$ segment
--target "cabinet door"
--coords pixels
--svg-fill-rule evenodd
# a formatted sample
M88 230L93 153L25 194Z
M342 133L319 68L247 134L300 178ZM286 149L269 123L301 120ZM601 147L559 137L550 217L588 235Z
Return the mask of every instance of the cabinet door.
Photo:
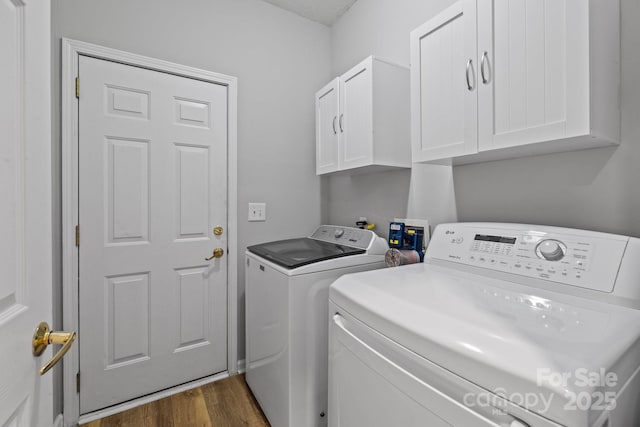
M372 90L373 84L372 75L373 59L369 57L340 77L340 116L338 121L341 134L341 159L342 169L346 169L369 165L373 162L373 98Z
M477 119L476 6L475 0L461 0L450 7L411 33L411 68L412 158L414 162L448 158L477 152Z
M479 145L480 151L559 139L571 136L588 127L589 107L588 14L589 2L574 0L478 0L478 60L480 64L479 81Z
M318 175L339 170L339 130L338 126L339 106L338 80L337 78L316 93L315 108L316 106L316 172Z

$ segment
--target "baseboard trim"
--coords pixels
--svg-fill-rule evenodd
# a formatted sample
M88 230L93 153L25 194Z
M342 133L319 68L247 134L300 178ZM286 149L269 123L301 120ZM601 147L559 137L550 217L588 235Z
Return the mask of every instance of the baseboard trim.
M55 419L52 426L55 427L63 427L63 414L58 414L58 415Z
M237 368L238 374L241 374L246 372L246 360L244 359L240 359L242 360L238 360L237 364Z
M78 424L84 424L146 404L169 396L229 377L228 372L224 372L211 376L207 377L154 393L140 398L135 399L107 408L79 416Z

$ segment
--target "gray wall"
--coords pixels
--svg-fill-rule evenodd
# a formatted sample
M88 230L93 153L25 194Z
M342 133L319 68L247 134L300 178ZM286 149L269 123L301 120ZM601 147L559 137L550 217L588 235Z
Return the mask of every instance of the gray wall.
M145 55L238 77L238 198L239 358L244 358L244 248L248 245L270 240L310 234L321 221L321 201L320 180L315 174L314 92L330 79L330 30L326 26L317 24L258 0L192 0L188 2L168 0L57 0L52 2L53 96L53 180L54 222L54 295L55 324L61 324L61 224L60 73L60 37L66 37ZM267 221L263 223L247 223L248 201L267 203Z
M640 31L637 23L640 18L640 4L635 0L622 0L622 85L621 96L622 112L621 145L616 148L605 148L464 166L454 168L454 178L459 219L464 221L487 220L537 223L590 229L636 236L640 236L640 119L640 85L637 78L640 73L640 52L637 47Z
M378 234L387 235L388 223L395 217L426 218L434 224L456 220L456 212L452 167L436 165L414 165L413 169L354 176L344 175L323 177L323 188L327 189L326 222L344 225L353 225L361 215L376 223ZM422 0L359 0L332 26L332 68L334 76L338 76L371 54L406 66L410 66L409 45L409 32L455 1L451 0L426 1Z
M446 167L418 165L410 172L400 172L372 175L369 179L341 177L323 178L323 185L328 186L327 215L331 222L346 223L360 216L372 216L378 221L391 217L401 210L403 202L407 200L409 216L424 215L435 223L456 218L461 221L499 221L557 225L640 236L640 119L640 84L636 81L640 71L640 52L637 48L640 29L635 23L640 19L640 5L635 0L622 0L622 144L616 148L597 149L453 167L453 180L446 173ZM447 0L434 1L406 0L359 0L332 28L333 74L338 75L371 53L405 64L409 63L408 32L454 2ZM388 198L394 202L383 206L378 200Z

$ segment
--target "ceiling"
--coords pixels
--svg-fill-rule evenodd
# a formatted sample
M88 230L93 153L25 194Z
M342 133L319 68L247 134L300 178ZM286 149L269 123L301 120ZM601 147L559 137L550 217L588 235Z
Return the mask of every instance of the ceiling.
M269 3L317 22L330 26L352 6L356 0L263 0Z

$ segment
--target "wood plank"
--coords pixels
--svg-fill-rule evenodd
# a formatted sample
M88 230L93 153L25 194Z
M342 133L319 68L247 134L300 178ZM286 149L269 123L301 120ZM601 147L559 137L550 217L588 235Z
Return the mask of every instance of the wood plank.
M110 426L120 426L124 427L129 426L136 426L145 427L149 425L144 421L145 406L141 406L136 408L113 415L107 418L103 419L100 425L101 427Z
M215 426L227 426L231 427L240 426L270 427L258 404L248 388L244 379L244 375L232 377L226 380L208 384L202 387L209 412L210 417Z
M162 426L170 427L179 426L173 422L173 410L172 401L170 397L149 403L145 406L147 410L148 427Z
M222 427L237 427L241 426L270 427L268 422L248 387L242 374L231 377L190 390L162 399L82 425L85 427Z
M212 423L210 419L203 393L201 387L193 389L177 394L170 397L173 411L173 420L175 425L179 426L212 427Z

